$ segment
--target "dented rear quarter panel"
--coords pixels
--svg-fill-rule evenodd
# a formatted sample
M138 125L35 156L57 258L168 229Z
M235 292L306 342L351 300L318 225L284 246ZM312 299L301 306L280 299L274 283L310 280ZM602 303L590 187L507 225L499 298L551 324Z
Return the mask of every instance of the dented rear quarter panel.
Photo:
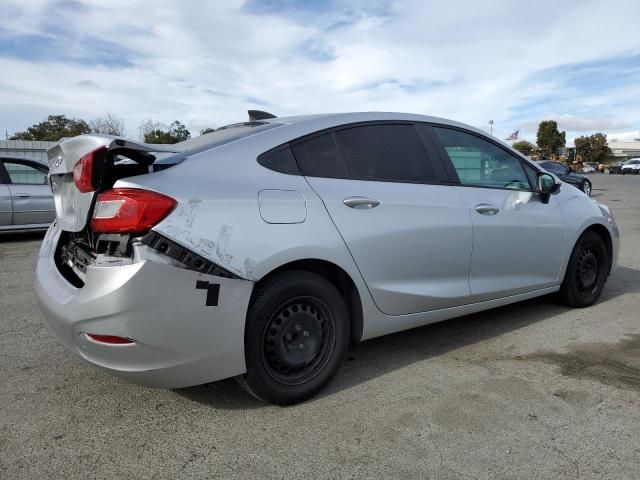
M382 315L372 301L368 290L341 236L327 213L322 201L302 176L288 175L272 171L256 163L258 155L290 139L288 135L274 135L278 128L269 131L268 137L259 134L192 156L169 170L118 180L116 187L146 188L166 194L178 200L177 208L153 230L208 259L242 278L256 282L280 266L297 260L308 259L324 260L339 266L350 275L359 291L365 314L370 318ZM261 217L259 192L270 189L297 192L305 203L306 215L303 220L292 223L269 223ZM295 203L292 216L299 219L299 204Z

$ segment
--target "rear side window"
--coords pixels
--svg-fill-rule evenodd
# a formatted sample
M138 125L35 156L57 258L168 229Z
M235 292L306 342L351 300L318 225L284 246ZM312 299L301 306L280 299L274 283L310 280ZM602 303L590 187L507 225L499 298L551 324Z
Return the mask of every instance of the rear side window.
M409 124L393 125L386 125L382 124L349 128L335 132L335 137L349 178L365 180L411 182L429 182L435 180L435 176L423 145L414 126Z
M447 128L435 127L433 129L443 146L457 173L462 185L530 190L531 186L519 159L505 150L478 136L461 131Z
M290 147L288 145L261 155L258 159L259 164L269 169L282 173L296 175L300 175L299 169Z
M347 178L346 172L337 147L331 133L327 133L298 143L292 146L293 152L302 172L304 176L335 178Z

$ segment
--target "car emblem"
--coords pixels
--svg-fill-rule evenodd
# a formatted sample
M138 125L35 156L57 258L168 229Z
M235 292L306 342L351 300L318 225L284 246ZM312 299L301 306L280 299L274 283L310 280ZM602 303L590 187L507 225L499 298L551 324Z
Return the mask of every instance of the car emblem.
M54 166L57 167L59 167L61 164L63 160L63 156L62 155L58 155L55 162Z

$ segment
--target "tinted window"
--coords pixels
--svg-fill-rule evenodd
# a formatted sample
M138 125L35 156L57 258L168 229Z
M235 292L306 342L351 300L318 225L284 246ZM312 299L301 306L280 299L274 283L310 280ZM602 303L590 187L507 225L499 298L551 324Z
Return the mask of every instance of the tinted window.
M563 165L556 162L542 162L541 165L543 168L554 173L560 174L564 174L568 172L568 169Z
M478 136L452 129L437 127L433 127L455 169L462 184L467 185L521 189L528 190L532 188L524 171L519 159L505 150Z
M329 133L306 140L292 146L293 152L303 175L317 177L340 178L346 178L346 172L336 145L331 134Z
M434 181L435 176L423 145L413 125L371 125L359 127L350 128L334 132L349 178L369 180L419 182Z
M275 151L265 153L258 158L258 162L265 167L278 172L282 173L298 175L300 174L296 161L290 148L288 146L284 148L280 148Z
M40 185L47 184L47 172L44 168L40 169L27 165L5 161L4 165L12 184L27 184Z

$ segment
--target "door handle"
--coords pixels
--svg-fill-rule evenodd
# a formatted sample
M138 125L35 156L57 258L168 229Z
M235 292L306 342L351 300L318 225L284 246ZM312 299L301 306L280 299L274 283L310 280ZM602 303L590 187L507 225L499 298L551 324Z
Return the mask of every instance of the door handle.
M498 207L492 205L486 204L480 204L475 207L475 209L479 214L491 216L496 215L500 211Z
M377 200L360 196L352 196L344 199L343 202L346 206L357 209L369 209L377 207L381 203Z
M26 193L18 193L15 195L19 198L30 198L30 194Z

